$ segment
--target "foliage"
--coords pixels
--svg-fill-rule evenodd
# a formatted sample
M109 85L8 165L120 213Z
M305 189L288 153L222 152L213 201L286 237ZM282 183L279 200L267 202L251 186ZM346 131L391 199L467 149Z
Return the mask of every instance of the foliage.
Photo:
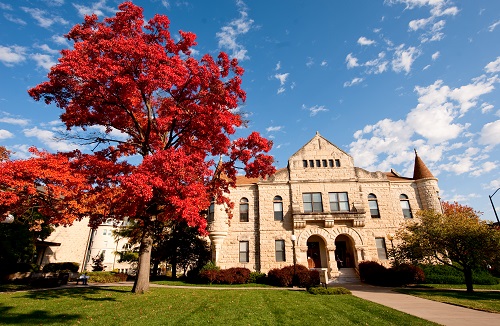
M250 273L248 283L265 284L266 282L266 275L267 274L256 271L254 271Z
M386 286L399 286L420 283L425 280L425 274L420 267L404 263L402 264L398 264L391 268L387 268L375 261L362 261L358 267L359 269L360 279L364 282L375 285Z
M102 251L101 253L92 258L92 271L96 272L103 271L104 269L103 260L104 262L104 254Z
M302 265L295 265L297 266L289 265L291 266L286 266L280 269L271 269L268 273L268 281L270 285L285 287L296 285L300 287L310 288L311 287L319 284L320 282L319 272L315 270L309 270L306 266Z
M445 203L443 205L443 214L431 210L421 211L417 214L418 220L408 224L398 232L397 237L402 241L395 250L395 259L400 262L408 261L417 262L428 262L433 260L457 269L463 273L468 292L473 292L473 270L483 268L488 264L492 264L500 259L500 230L479 219L479 214L470 207L452 203Z
M315 295L348 295L352 294L351 291L343 287L331 287L327 288L323 287L310 287L308 290L309 293Z
M51 272L53 273L63 271L67 271L76 273L79 269L79 263L73 262L62 262L58 263L51 263L47 264L44 266L42 271L45 273Z
M425 281L426 284L465 284L464 276L462 272L450 266L442 264L423 264L418 266L424 271L426 280ZM474 270L473 273L473 284L490 285L500 284L499 283L498 279L492 276L488 271L484 270Z
M73 49L62 50L58 63L52 67L48 75L48 80L29 90L29 94L36 100L44 100L46 104L54 103L63 110L61 117L68 130L80 128L84 131L79 140L96 146L96 152L91 155L74 152L72 167L86 175L86 184L92 187L80 195L81 212L90 217L92 226L96 226L109 217L120 219L128 216L142 228L138 276L133 291L141 294L148 289L152 240L150 226L154 221L183 220L191 227L197 227L202 234L206 233L206 218L200 213L209 206L211 199L215 198L218 204L227 204L229 214L233 206L227 195L230 187L235 185L238 163L248 177L265 177L274 173L273 158L268 153L272 144L255 132L234 141L230 138L245 121L235 110L245 98L245 92L240 88L243 71L236 59L230 60L226 53L220 53L216 59L207 54L199 61L191 56L191 49L196 45L194 33L179 31L179 37L171 37L169 30L169 19L162 15L156 15L148 21L144 20L143 9L130 2L123 2L115 16L99 21L96 15L86 16L84 23L75 25L66 36L73 44ZM132 165L120 158L134 155L142 158L138 165ZM212 157L223 157L227 160L217 165ZM89 133L90 127L97 127L103 133Z
M243 284L248 283L250 275L250 270L246 268L238 268L220 269L213 266L206 264L201 270L199 274L199 279L202 283L217 284Z
M11 152L4 147L5 146L0 146L0 162L9 160Z
M99 271L92 271L94 272L89 272L85 274L90 277L89 278L89 282L98 283L109 283L122 282L127 280L128 275L124 273L107 272Z

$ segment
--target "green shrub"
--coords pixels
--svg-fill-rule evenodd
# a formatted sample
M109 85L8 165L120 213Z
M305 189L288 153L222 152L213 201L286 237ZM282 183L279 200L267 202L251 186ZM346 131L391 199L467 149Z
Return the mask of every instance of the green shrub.
M248 283L265 284L266 282L266 275L267 274L255 271L250 273Z
M100 283L110 283L126 281L128 276L128 275L124 273L104 272L89 272L85 274L89 277L89 282Z
M268 283L275 286L286 287L293 285L297 285L301 287L308 288L319 284L320 282L319 272L315 270L309 270L306 266L302 265L295 265L297 266L289 265L291 266L286 266L281 269L273 269L269 271L268 276Z
M44 266L42 271L45 273L49 273L50 272L55 273L63 271L70 272L78 272L79 268L79 263L73 262L63 262L59 263L50 263Z
M464 276L462 272L448 265L438 264L427 264L425 265L419 265L424 272L425 276L425 283L430 284L465 284ZM479 271L473 271L473 284L490 285L499 284L499 280L493 276L486 270Z
M332 287L328 288L320 287L310 287L308 290L309 293L315 295L344 295L348 294L348 295L352 294L351 291L345 288L341 287Z
M384 283L388 276L387 268L378 263L374 261L364 261L358 264L359 272L361 281L371 284L377 285L381 285Z
M414 265L403 263L404 264L399 264L390 269L395 272L394 279L394 284L399 286L400 285L417 284L425 282L425 275L423 271L420 267Z

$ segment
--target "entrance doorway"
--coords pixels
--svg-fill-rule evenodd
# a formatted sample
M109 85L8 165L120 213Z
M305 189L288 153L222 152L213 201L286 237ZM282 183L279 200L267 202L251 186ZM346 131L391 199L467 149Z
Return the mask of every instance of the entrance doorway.
M355 266L354 255L354 251L352 241L350 238L345 235L339 235L335 241L336 250L335 251L335 258L337 262L337 268L352 268Z
M308 250L307 248L308 268L321 268L321 254L319 242L315 242L309 241L307 243Z

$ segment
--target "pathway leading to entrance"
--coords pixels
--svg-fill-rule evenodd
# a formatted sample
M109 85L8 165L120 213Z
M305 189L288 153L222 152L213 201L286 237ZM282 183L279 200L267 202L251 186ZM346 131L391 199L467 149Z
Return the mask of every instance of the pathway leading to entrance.
M341 286L350 289L352 294L360 298L380 304L418 317L444 325L463 326L477 325L484 326L496 326L500 325L500 314L485 312L461 307L434 301L395 292L389 288L379 287L358 283L350 283L340 284L336 283L331 286Z

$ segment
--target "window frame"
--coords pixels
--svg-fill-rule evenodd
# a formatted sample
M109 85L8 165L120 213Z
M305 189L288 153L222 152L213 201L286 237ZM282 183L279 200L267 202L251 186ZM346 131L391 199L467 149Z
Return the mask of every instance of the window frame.
M275 240L275 256L276 262L286 262L286 255L285 240L279 239L281 240Z
M249 263L249 241L247 240L243 241L239 241L239 262L242 263ZM243 248L243 251L242 249L242 245L246 245L246 248Z
M214 221L215 203L216 202L212 201L211 202L208 209L207 216L207 220L208 222L212 222Z
M349 206L349 199L348 192L329 192L328 195L329 195L330 211L333 212L348 212L350 211ZM344 195L345 193L345 200L340 200L339 194L340 195ZM333 209L335 204L337 205L338 209ZM337 200L332 200L332 196L336 197ZM343 204L344 208L341 208L342 204Z
M369 209L371 218L380 218L380 210L378 204L378 200L375 194L371 193L367 195L367 197L369 205ZM371 206L373 202L376 207L374 208L371 207ZM372 211L373 211L376 210L376 214L373 214Z
M249 222L249 201L246 197L242 197L240 200L239 204L240 222ZM245 210L245 206L246 208L246 213Z
M402 209L403 217L408 219L412 219L413 217L410 203L409 198L406 194L401 194L399 197L401 209Z
M283 200L281 196L278 195L273 198L273 211L274 221L283 221L284 219L283 204ZM278 209L280 210L277 210L277 206L278 204Z
M386 260L388 259L387 248L384 237L376 237L375 240L375 242L377 250L377 256L379 260ZM378 245L380 244L381 246Z
M302 194L303 199L303 203L304 213L315 213L322 212L324 211L322 201L322 193L320 192L310 192L306 193ZM306 211L306 203L310 205L310 211L308 208ZM310 201L306 201L306 197L310 197ZM319 197L319 203L317 200ZM320 207L320 210L317 209Z

